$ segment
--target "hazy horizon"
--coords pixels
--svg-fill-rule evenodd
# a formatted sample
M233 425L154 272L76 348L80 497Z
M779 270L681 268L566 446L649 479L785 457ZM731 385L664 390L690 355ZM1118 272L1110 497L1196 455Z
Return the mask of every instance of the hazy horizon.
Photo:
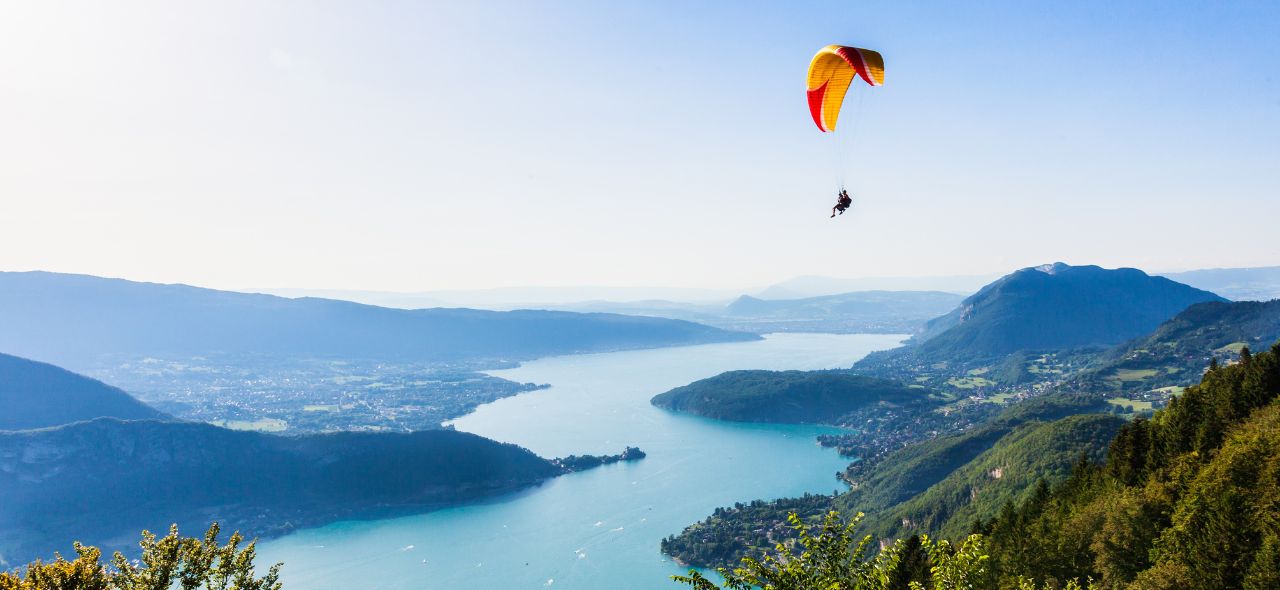
M228 289L339 289L399 292L597 285L745 290L804 276L864 277L981 276L1057 261L1159 271L1280 265L1280 246L1265 240L1280 214L1280 79L1274 73L1280 5L1156 4L1041 6L1006 3L960 6L817 2L780 6L660 3L624 7L589 3L390 4L224 3L194 5L124 2L107 4L14 4L0 23L0 193L0 269L67 272ZM814 130L803 99L803 73L814 51L830 42L873 47L886 55L887 84L867 93L857 119L850 215L826 219L838 179L829 138Z
M515 301L500 294L544 292L566 295L573 294L570 298L559 296L530 302L605 300L612 296L606 293L652 293L648 295L628 295L634 299L669 299L687 301L717 301L728 298L786 289L792 284L812 282L855 285L846 291L881 290L887 291L934 290L964 294L976 291L980 286L1014 271L1063 261L1056 261L979 274L951 275L894 275L872 276L797 275L766 283L713 287L697 285L615 284L530 284L484 287L449 287L415 290L376 289L357 286L348 287L282 285L244 285L218 286L198 282L150 280L132 276L121 276L39 268L0 268L0 272L41 272L93 276L101 278L164 284L180 284L196 287L238 292L274 294L289 297L319 296L341 298L343 294L370 294L394 296L415 296L449 294L481 295L487 293L495 294L495 301ZM1280 266L1190 268L1171 270L1158 270L1127 265L1103 268L1136 268L1156 277L1190 272L1280 269ZM1088 266L1090 262L1065 262L1073 266Z
M195 283L176 283L201 288L212 288L231 292L267 294L290 298L310 297L342 300L391 308L410 309L445 307L467 307L496 310L510 310L536 308L572 311L605 311L646 315L661 315L678 310L709 312L744 296L770 300L794 300L833 295L849 295L860 292L942 292L967 296L999 278L1020 269L1007 269L999 273L980 275L869 277L798 276L770 284L723 288L675 287L644 285L529 285L473 289L447 289L416 291L400 291L298 287L255 287L221 288ZM1280 266L1269 267L1192 269L1188 271L1166 272L1138 269L1154 276L1163 276L1237 300L1265 300L1280 297ZM130 277L99 277L147 283ZM0 274L14 271L0 269ZM38 270L15 272L50 272Z

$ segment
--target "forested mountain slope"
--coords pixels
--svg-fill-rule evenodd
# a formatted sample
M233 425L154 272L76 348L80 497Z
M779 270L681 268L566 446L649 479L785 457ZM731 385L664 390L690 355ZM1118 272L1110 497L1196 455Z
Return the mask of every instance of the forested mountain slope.
M785 521L790 511L811 522L818 522L827 511L837 509L847 518L861 511L868 515L863 528L873 532L904 535L924 531L967 529L975 519L990 517L1008 500L1026 497L1028 486L1042 478L1054 483L1066 477L1069 467L1083 452L1099 457L1111 435L1124 421L1107 415L1080 415L1104 410L1107 405L1097 396L1050 395L1015 404L970 430L911 444L884 455L852 463L844 475L853 488L839 496L811 495L799 498L754 501L716 510L714 514L662 542L664 551L683 562L699 566L733 566L746 554L758 555L795 532Z
M655 396L651 401L655 406L717 419L748 422L799 423L816 423L837 424L846 414L870 405L880 404L889 407L908 407L924 409L937 406L939 402L929 396L926 390L905 386L897 382L838 371L784 371L741 370L728 372L692 383Z
M162 531L175 521L185 530L201 530L214 520L252 536L276 533L344 518L393 514L459 503L529 486L562 472L555 464L519 447L452 430L433 430L406 434L353 432L289 437L228 430L204 424L100 419L44 429L0 432L0 547L0 557L14 563L61 550L72 538L112 549L122 549L121 539L133 539L139 529Z
M845 512L852 513L860 511L872 514L887 510L924 492L985 453L1017 428L1031 424L1051 422L1070 416L1102 411L1106 407L1100 398L1068 395L1054 395L1034 399L1012 405L982 424L965 432L944 436L907 446L873 463L851 466L848 476L855 485L854 489L838 498L837 505Z
M1072 381L1071 388L1098 391L1130 391L1189 385L1197 382L1212 359L1236 360L1242 347L1264 347L1280 339L1280 299L1266 302L1209 302L1193 305L1163 324L1152 333L1104 352Z
M1127 421L1119 417L1102 413L1072 416L1049 422L1034 421L1021 424L995 442L990 448L953 471L923 492L888 509L868 515L867 525L880 535L893 539L919 533L960 540L972 530L975 520L993 518L1006 502L1021 502L1032 495L1037 484L1059 483L1068 476L1073 465L1083 456L1094 461L1101 460L1107 448L1107 443Z
M1280 344L1257 356L1244 352L1238 364L1212 368L1198 385L1189 388L1149 420L1137 420L1123 428L1112 441L1105 463L1079 466L1070 478L1049 493L1037 494L1019 505L1010 504L981 530L990 533L994 565L1004 581L1023 574L1060 581L1092 577L1104 588L1185 588L1256 589L1280 587L1280 414Z

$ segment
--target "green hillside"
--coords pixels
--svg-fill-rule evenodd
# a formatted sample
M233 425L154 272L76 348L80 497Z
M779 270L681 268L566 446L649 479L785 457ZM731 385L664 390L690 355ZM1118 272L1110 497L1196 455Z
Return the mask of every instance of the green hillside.
M1244 346L1259 348L1280 339L1280 299L1266 302L1210 302L1194 305L1163 324L1151 334L1114 348L1104 353L1075 380L1073 387L1107 391L1145 391L1164 387L1185 386L1197 382L1213 358L1234 361Z
M903 448L872 464L852 464L847 477L855 483L855 488L838 498L836 505L848 513L860 511L872 514L885 510L920 494L988 451L1004 437L1023 425L1057 420L1069 416L1104 410L1105 405L1099 398L1065 395L1051 395L1014 404L978 427L960 433L921 442Z
M1073 466L1083 455L1094 461L1100 460L1113 436L1126 421L1111 415L1090 414L1073 416L1050 422L1030 422L1022 424L1000 438L986 451L954 470L943 479L920 494L887 510L869 516L868 525L883 536L894 538L920 532L948 538L961 538L969 532L975 519L991 519L1006 502L1021 502L1034 493L1037 482L1057 483L1067 478Z
M1004 499L1021 497L1026 483L1034 480L1037 469L1049 469L1051 479L1078 458L1080 450L1100 448L1122 421L1108 416L1071 416L1101 410L1107 405L1097 397L1052 395L1015 404L976 428L903 447L880 458L852 463L846 475L854 487L838 497L809 495L799 498L754 501L716 510L712 515L663 541L663 551L685 563L698 566L730 566L746 555L758 555L775 543L793 537L794 531L785 521L789 511L810 522L819 522L827 511L836 509L848 516L860 511L868 513L872 519L864 524L870 530L900 532L891 519L907 517L942 524L949 519L966 527L977 515L987 515L1002 505ZM939 505L945 513L926 514L909 502L927 493L950 504ZM1011 477L1004 481L975 483L1001 465L1009 465ZM980 486L985 494L973 495Z
M935 551L908 557L923 538L915 535L900 545L880 545L890 553L871 563L897 575L899 555L908 564L909 580L938 582L941 574L950 581L928 586L938 588L1191 590L1195 589L1260 590L1280 587L1280 391L1280 343L1257 356L1242 348L1238 364L1212 367L1201 380L1152 417L1125 422L1109 416L1074 416L1047 423L1027 423L1012 430L988 451L917 498L894 508L884 519L899 521L889 526L965 538L960 551ZM720 559L746 543L758 551L762 533L777 542L782 558L746 563L740 572L757 580L785 580L787 588L807 588L806 580L820 579L830 588L867 581L867 588L906 588L884 576L860 578L848 562L850 550L856 567L864 550L852 548L858 537L835 521L825 522L816 536L814 527L778 537L771 515L781 509L794 509L803 521L813 522L813 512L825 509L825 496L754 504L725 509L662 543L665 551L681 550L687 541L706 540L720 549L714 556L684 551L697 557ZM807 553L788 549L796 534ZM700 588L718 587L695 579L684 579ZM961 566L950 559L972 550ZM1029 473L1020 479L1008 470L1023 468ZM729 587L749 587L731 575ZM1098 460L1105 443L1106 458Z
M706 417L732 421L786 423L839 423L843 416L861 408L878 404L888 407L932 407L938 404L925 390L909 387L896 382L839 371L780 371L747 370L728 372L692 383L655 396L650 402L656 406L671 410L687 412Z
M1008 583L1020 575L1059 580L1094 578L1104 588L1183 588L1256 589L1280 587L1280 478L1280 404L1280 344L1259 355L1242 354L1239 364L1209 370L1199 384L1188 389L1149 420L1137 420L1125 426L1111 442L1106 462L1077 468L1069 479L1049 492L1007 507L982 529L990 533L994 565Z

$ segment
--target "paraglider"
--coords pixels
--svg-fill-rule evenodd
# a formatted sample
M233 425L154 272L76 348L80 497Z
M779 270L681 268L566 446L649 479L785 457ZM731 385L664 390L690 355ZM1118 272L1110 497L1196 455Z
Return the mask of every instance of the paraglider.
M836 217L837 212L841 215L845 212L852 203L852 200L845 189L841 189L838 195L836 205L833 207L831 217Z
M874 87L883 86L885 77L883 56L874 50L837 45L828 45L817 52L810 63L807 79L807 98L812 117L819 130L825 133L834 133L845 97L856 78L860 78L868 85ZM831 217L841 214L852 204L852 200L842 185Z
M882 86L884 82L884 61L879 53L871 50L835 45L829 45L820 50L812 59L808 72L808 103L815 123L822 132L834 132L844 98L855 77L860 77L871 86Z

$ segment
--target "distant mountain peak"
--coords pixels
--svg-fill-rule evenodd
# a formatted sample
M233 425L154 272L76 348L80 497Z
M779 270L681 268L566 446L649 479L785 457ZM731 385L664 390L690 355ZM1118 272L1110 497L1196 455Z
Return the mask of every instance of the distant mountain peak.
M1071 265L1061 262L1055 262L1053 263L1045 264L1033 267L1033 270L1047 274L1054 275L1062 271L1072 268Z
M1020 350L1055 350L1087 346L1110 346L1147 333L1192 304L1210 301L1224 301L1220 296L1161 277L1154 277L1134 268L1106 269L1095 265L1077 266L1056 263L1022 269L993 282L965 300L952 312L930 321L914 341L918 346L912 351L901 351L895 354L922 354L936 361L995 358Z

